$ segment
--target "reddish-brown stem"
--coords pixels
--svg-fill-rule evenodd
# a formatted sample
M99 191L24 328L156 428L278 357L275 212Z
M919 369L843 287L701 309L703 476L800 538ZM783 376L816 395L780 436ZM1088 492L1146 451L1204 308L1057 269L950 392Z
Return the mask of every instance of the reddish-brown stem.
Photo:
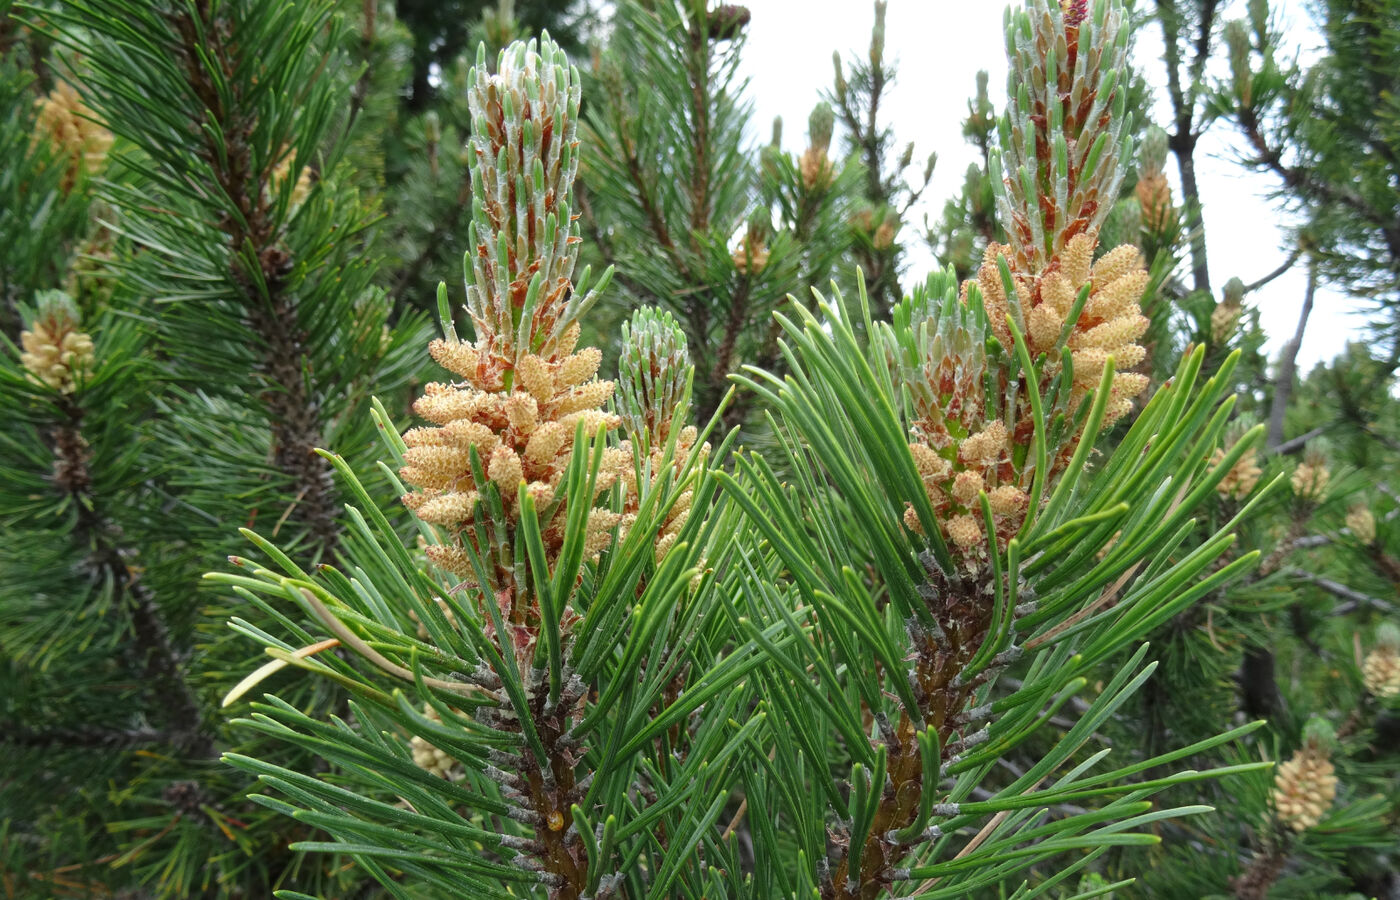
M963 725L959 720L974 690L957 679L987 637L991 609L979 584L942 581L936 614L947 641L942 643L929 634L915 645L914 673L925 723L938 732L939 746L946 746ZM893 870L906 854L908 848L888 839L889 832L909 827L917 814L921 792L939 789L937 785L923 785L923 764L911 718L902 713L893 741L886 744L888 783L882 793L873 823L861 851L859 873L851 873L848 847L833 870L832 880L823 887L823 900L876 900L890 883Z

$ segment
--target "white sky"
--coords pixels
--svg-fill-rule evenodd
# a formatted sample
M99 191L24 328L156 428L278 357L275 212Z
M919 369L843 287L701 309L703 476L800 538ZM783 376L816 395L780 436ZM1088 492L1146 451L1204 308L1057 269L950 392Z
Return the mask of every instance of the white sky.
M940 155L932 186L911 215L911 225L920 229L923 214L936 221L946 200L957 192L976 151L964 142L960 129L979 69L989 70L991 99L1000 112L1003 103L1007 70L1001 31L1004 3L999 0L889 0L885 56L898 64L897 82L883 105L883 119L894 123L899 147L912 139L916 148L910 177L917 177L930 150ZM832 52L867 54L874 4L868 0L746 0L752 14L742 71L751 80L747 96L754 105L754 140L767 141L772 117L784 117L784 148L797 153L805 146L807 114L833 80ZM1200 141L1196 153L1213 286L1218 290L1233 275L1249 284L1276 268L1286 257L1281 214L1264 195L1273 183L1268 175L1253 175L1233 161L1238 139L1227 123L1220 122ZM1339 353L1348 339L1359 339L1364 322L1348 298L1320 290L1299 358L1302 371ZM1294 333L1307 279L1301 266L1247 298L1260 309L1271 357ZM1154 26L1140 33L1133 59L1153 84L1164 84L1160 30ZM1273 0L1271 5L1305 52L1319 43L1298 0ZM921 241L907 233L911 275L921 275L937 262ZM1224 3L1226 19L1242 16L1244 3ZM1159 123L1170 118L1164 96L1153 113ZM1167 167L1178 203L1181 197L1173 159Z

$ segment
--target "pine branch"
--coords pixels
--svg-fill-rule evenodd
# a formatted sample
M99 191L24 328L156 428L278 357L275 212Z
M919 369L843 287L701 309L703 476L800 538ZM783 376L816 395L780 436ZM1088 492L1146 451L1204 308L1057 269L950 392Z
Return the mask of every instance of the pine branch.
M1332 536L1324 535L1310 535L1299 538L1293 542L1292 547L1295 549L1312 549L1323 546L1327 546L1333 542Z
M885 61L885 21L887 0L875 0L871 41L867 61L853 60L850 84L843 76L839 54L836 58L836 84L829 96L835 101L846 135L847 146L859 156L865 173L864 199L876 210L887 208L901 215L913 204L914 196L907 197L904 203L896 203L901 170L890 172L885 152L893 134L889 128L880 124L881 102L896 73ZM875 318L883 319L904 294L898 280L896 248L873 250L857 244L856 253L867 280Z
M170 19L182 42L180 51L189 84L221 132L216 135L203 130L203 120L191 123L204 139L203 157L214 172L223 193L242 215L225 217L219 224L231 241L230 276L244 293L250 325L266 342L262 370L270 386L261 396L272 427L274 465L291 480L294 501L293 518L303 524L315 539L322 559L331 556L338 540L337 502L329 464L314 451L323 444L318 402L308 394L306 337L298 325L296 299L283 291L284 281L297 263L278 241L279 224L271 207L273 191L268 190L268 172L254 172L253 147L243 138L241 119L250 112L238 107L240 83L231 80L234 108L225 110L219 86L214 84L203 61L207 57L220 71L233 72L248 49L230 45L225 39L228 23L215 17L209 9L193 8L202 16L197 20L188 8L177 13ZM244 268L249 257L259 266L256 283Z
M698 241L710 228L710 96L710 39L706 24L707 14L692 15L689 27L689 44L688 67L691 101L691 137L693 160L689 190L691 195L690 209L691 213L690 228L693 252L699 253Z
M92 58L86 89L110 126L148 157L135 178L108 185L109 197L122 209L132 242L150 249L120 261L132 295L173 303L159 319L168 343L205 393L234 405L237 416L261 419L248 439L266 436L272 464L267 473L285 493L275 499L325 559L338 544L338 504L327 463L314 452L346 407L355 408L373 376L383 374L384 346L373 320L387 311L368 290L372 261L353 254L369 223L362 206L333 172L348 137L336 125L341 97L334 73L342 62L340 22L330 19L330 6L184 5L166 14L147 6L134 13L119 0L83 0L50 15L60 37ZM130 30L141 31L148 64L121 50Z
M1275 653L1270 648L1254 646L1248 649L1243 658L1239 672L1239 685L1241 692L1241 708L1244 714L1253 719L1266 719L1281 715L1287 709L1277 684Z
M1310 441L1336 428L1336 423L1328 423L1314 428L1303 434L1291 439L1279 443L1266 451L1274 455L1283 456L1291 455L1301 452Z
M174 645L160 609L149 589L137 579L130 564L134 554L119 548L112 538L120 529L104 517L99 499L92 493L93 479L88 467L87 444L81 433L86 413L70 394L63 394L58 402L64 421L53 430L54 484L74 500L77 518L73 534L75 546L89 548L84 564L95 581L111 583L116 604L127 613L146 677L152 685L154 697L173 725L174 742L188 749L195 756L208 756L213 750L213 736L204 728L201 706L186 677L181 654Z
M1388 614L1395 612L1395 605L1356 590L1333 580L1315 574L1300 568L1292 567L1286 570L1289 575L1304 581L1348 602L1334 607L1328 614L1334 616L1346 615L1362 608L1372 608Z
M1203 84L1203 73L1210 56L1211 37L1216 13L1219 4L1218 0L1204 0L1200 12L1197 30L1194 41L1194 53L1191 65L1190 76L1193 85L1197 86Z
M941 598L940 623L942 641L929 632L915 646L911 682L917 686L923 718L937 729L939 747L947 748L956 732L977 728L989 716L967 708L975 687L959 677L985 640L991 623L991 611L982 600L986 592L976 583L960 579L949 580L936 570L929 572L931 593ZM881 799L860 853L860 871L850 870L850 856L842 853L829 881L822 884L822 900L874 900L883 895L891 873L906 854L906 847L889 840L889 834L907 828L918 813L920 793L936 788L923 783L924 763L913 720L904 712L892 738L883 739L888 753L887 787L881 789Z
M1288 861L1288 855L1277 847L1257 854L1245 873L1234 880L1231 885L1237 900L1266 900L1273 885L1277 881Z
M1372 545L1369 549L1369 555L1372 562L1379 571L1400 592L1400 561L1386 553L1379 545Z
M1245 294L1253 293L1266 286L1292 269L1292 268L1302 256L1304 251L1301 241L1279 267L1254 282L1247 285L1244 289Z
M645 217L658 244L667 251L680 272L684 275L687 271L684 260L679 257L676 246L671 237L660 210L647 185L640 160L635 154L630 153L626 156L627 170L630 175Z
M1286 165L1280 150L1269 142L1263 131L1256 110L1243 105L1235 114L1241 130L1256 152L1251 164L1269 170L1279 177L1284 186L1316 201L1337 204L1349 210L1374 227L1382 236L1392 258L1400 258L1400 227L1391 216L1373 206L1366 198L1350 185L1342 185L1326 180L1307 167Z
M1400 452L1400 442L1381 432L1377 431L1357 396L1352 383L1344 377L1342 371L1335 369L1330 372L1332 382L1335 388L1339 408L1339 415L1331 427L1343 424L1349 425L1364 435L1380 444L1388 450ZM1376 389L1386 390L1384 379L1377 379ZM1386 372L1390 372L1390 367L1386 366Z

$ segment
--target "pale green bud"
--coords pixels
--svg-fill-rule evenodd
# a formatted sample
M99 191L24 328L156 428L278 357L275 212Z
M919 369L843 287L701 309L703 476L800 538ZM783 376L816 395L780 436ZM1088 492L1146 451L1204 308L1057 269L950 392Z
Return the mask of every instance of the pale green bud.
M1161 174L1165 166L1169 147L1169 139L1165 130L1155 125L1149 125L1145 132L1139 153L1140 167L1140 176Z
M824 152L829 149L834 129L835 116L830 106L824 102L819 102L814 108L809 117L809 138L811 146L819 149Z
M1248 7L1248 13L1252 27L1262 46L1267 34L1269 14L1269 8L1267 0L1249 0Z
M872 31L870 51L870 62L873 69L879 69L882 65L885 42L885 25L887 4L886 0L875 0L875 21Z
M1224 303L1237 306L1242 303L1245 292L1245 286L1241 279L1237 277L1233 277L1226 282L1223 288Z
M1304 742L1324 750L1329 751L1335 748L1337 742L1336 731L1333 725L1325 719L1317 716L1312 716L1304 726L1303 735Z
M1251 46L1249 33L1244 22L1240 20L1233 20L1226 25L1224 36L1228 49L1233 81L1237 96L1243 107L1252 106L1252 86L1253 74L1250 63Z
M687 414L689 399L688 388L693 368L684 333L669 312L650 308L640 308L623 327L619 372L616 390L616 405L628 437L636 447L648 450L660 446L668 439L672 423L678 412L682 418Z

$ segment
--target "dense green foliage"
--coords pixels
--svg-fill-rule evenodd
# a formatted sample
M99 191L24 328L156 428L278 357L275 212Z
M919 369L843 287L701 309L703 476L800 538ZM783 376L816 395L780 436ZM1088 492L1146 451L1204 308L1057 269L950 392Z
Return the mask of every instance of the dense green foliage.
M814 91L801 154L759 143L740 71L754 11L696 0L424 2L376 0L0 0L0 793L0 897L450 898L1385 897L1400 889L1400 493L1399 1L1329 0L1313 10L1325 47L1305 65L1264 0L1016 0L1006 22L1006 108L981 76L960 133L980 157L936 223L910 227L937 160L917 163L884 112L896 72L878 0L868 50L837 61L832 87ZM1208 260L1195 146L1208 127L1236 134L1242 165L1273 180L1309 285L1296 335L1271 361L1254 303L1267 283L1252 260ZM1298 352L1321 285L1367 300L1369 341L1300 378ZM1150 121L1153 76L1130 66L1133 31L1160 29L1169 121ZM912 272L912 241L925 241L943 268Z

